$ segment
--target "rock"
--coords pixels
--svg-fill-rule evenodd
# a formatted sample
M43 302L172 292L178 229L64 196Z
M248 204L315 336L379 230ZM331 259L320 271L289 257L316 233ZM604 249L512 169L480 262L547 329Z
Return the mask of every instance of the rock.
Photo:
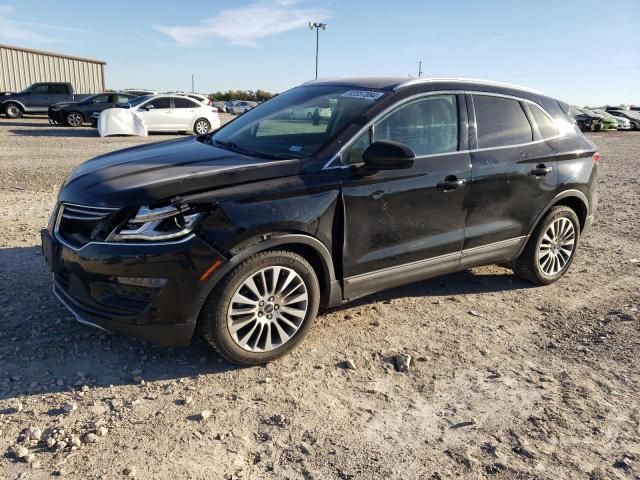
M411 355L401 353L403 354L397 354L394 358L396 370L400 372L408 372L412 359Z
M200 413L199 418L201 421L205 421L212 416L212 412L208 410L205 410Z
M27 455L29 454L29 450L25 447L21 446L15 450L15 454L17 458L23 458Z
M191 404L193 401L193 397L191 396L187 396L182 400L182 404L186 406L187 405Z
M298 446L300 450L303 454L308 455L311 453L311 449L309 444L305 442L300 442L302 443Z
M106 436L107 432L108 434L108 430L106 427L102 426L98 428L97 427L96 434L97 436L102 437Z
M82 444L81 439L76 435L72 435L69 442L72 447L76 447L79 448Z
M39 428L35 427L29 427L27 431L30 440L31 440L39 441L40 440L42 436L42 432Z
M467 313L472 316L477 317L482 317L482 314L474 310L469 310Z
M49 449L53 449L55 446L57 442L55 441L57 440L52 437L50 437L46 439L46 444Z
M88 433L84 435L83 440L85 443L90 444L95 443L98 441L98 437L96 434L92 433Z
M35 460L36 458L34 454L30 453L29 453L23 457L23 461L28 464L32 464Z
M62 450L66 449L67 445L68 444L64 441L57 441L56 444L56 449L58 450Z
M635 321L637 320L636 316L631 313L627 313L626 312L618 314L618 318L622 321Z
M270 419L273 424L281 427L285 425L286 419L284 415L280 414L274 414Z
M631 470L632 464L632 460L633 456L626 454L620 458L613 463L614 468L621 469L627 471Z
M350 359L347 359L343 362L344 368L351 370L356 370L356 366L353 360L349 358Z
M137 474L136 468L133 466L128 466L123 470L123 474L128 477L132 478L136 476Z
M71 413L77 410L77 406L75 403L71 402L68 402L64 404L62 408L64 412L69 413Z

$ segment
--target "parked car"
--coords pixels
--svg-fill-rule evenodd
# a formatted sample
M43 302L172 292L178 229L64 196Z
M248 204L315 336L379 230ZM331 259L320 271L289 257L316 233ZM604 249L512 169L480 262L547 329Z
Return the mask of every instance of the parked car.
M219 127L220 123L217 112L213 107L205 105L182 95L156 95L137 97L122 107L131 109L131 115L141 115L148 132L191 131L197 134L201 135ZM111 108L103 111L99 118L109 115Z
M126 104L136 96L132 94L119 92L113 92L94 95L87 98L79 102L65 102L54 104L49 107L48 114L50 122L58 124L62 124L73 127L78 127L87 122L91 122L91 117L93 113L98 113L108 108Z
M90 96L89 94L83 95L75 94L71 83L53 82L42 82L40 83L35 83L23 91L18 93L6 95L0 97L0 112L11 118L19 118L25 113L47 113L49 106L55 103L66 102L77 102Z
M299 344L311 327L318 309L338 305L380 290L484 264L509 264L520 277L540 286L555 282L567 272L596 209L597 147L575 127L566 104L537 92L492 82L458 80L373 78L315 81L287 91L208 135L139 146L100 156L77 167L62 186L47 229L42 231L42 248L53 275L54 293L79 321L112 332L135 336L166 345L188 345L196 328L217 351L231 362L248 365L264 363L283 355ZM320 108L329 101L333 106L330 121L316 126L311 119L290 120L291 108ZM325 344L338 343L327 330ZM158 97L141 101L158 103Z
M600 130L605 131L613 130L617 130L618 124L616 118L606 112L602 113L593 109L583 108L581 110L586 113L594 117L600 117Z
M602 128L602 124L603 116L595 114L584 109L579 108L575 107L571 107L570 112L571 115L575 120L578 126L581 131L600 131Z
M219 112L226 113L228 113L226 102L220 101L214 101L211 105L217 108Z
M256 102L246 101L238 101L232 104L230 109L230 113L237 115L245 113L250 110L256 106Z
M592 111L603 116L607 122L616 122L617 125L616 128L612 128L610 129L624 130L628 130L631 128L629 120L625 118L621 117L616 117L612 115L608 112L604 110L600 109L592 109Z
M620 118L620 117L629 120L630 125L631 129L636 130L640 130L640 112L629 110L614 110L606 109L607 112L615 117Z

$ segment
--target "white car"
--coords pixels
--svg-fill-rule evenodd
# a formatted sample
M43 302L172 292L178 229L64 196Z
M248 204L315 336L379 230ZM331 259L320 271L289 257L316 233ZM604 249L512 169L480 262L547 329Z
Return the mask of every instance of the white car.
M242 114L249 110L253 108L257 105L257 103L248 101L235 101L230 109L230 113L236 114L237 115Z
M212 107L198 102L183 95L163 95L146 96L134 98L124 107L128 109L130 121L124 119L125 115L120 112L112 112L112 110L122 110L118 108L104 110L100 116L98 123L98 128L102 135L118 134L128 134L135 135L139 134L139 128L135 125L141 120L147 132L169 132L192 131L197 134L201 135L220 127L220 122L217 111ZM104 130L104 125L117 124L117 133L110 133L109 129ZM109 122L111 116L117 118L117 122ZM102 122L103 128L99 128ZM130 129L127 128L130 123Z

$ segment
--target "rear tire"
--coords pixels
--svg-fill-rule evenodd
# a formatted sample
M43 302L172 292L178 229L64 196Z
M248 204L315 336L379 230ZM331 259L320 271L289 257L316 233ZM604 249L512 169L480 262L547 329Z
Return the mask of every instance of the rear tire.
M320 295L319 283L312 266L302 256L287 250L261 252L247 258L224 277L214 289L203 306L199 320L203 337L219 354L231 363L246 366L264 364L284 355L297 346L308 332L317 314Z
M576 214L572 209L566 206L557 206L550 209L540 221L528 241L523 252L513 263L513 269L516 275L537 285L547 285L556 281L564 275L572 263L579 244L580 228L580 223Z
M20 118L22 117L24 112L23 111L21 107L17 104L13 102L10 102L4 105L4 114L9 118L15 119Z
M194 133L198 135L203 135L207 133L211 130L211 125L209 121L204 118L200 118L195 121L193 129Z

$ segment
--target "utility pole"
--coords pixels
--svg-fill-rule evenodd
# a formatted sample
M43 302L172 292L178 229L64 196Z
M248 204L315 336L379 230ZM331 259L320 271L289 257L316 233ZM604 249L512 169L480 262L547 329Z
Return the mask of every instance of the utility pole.
M418 63L418 77L419 79L422 75L422 61L420 60L416 63Z
M192 74L192 93L195 93L194 80L194 74Z
M319 33L320 29L326 30L328 24L321 23L309 22L309 26L310 30L316 29L316 45L315 68L315 78L318 79L318 71L319 49Z

